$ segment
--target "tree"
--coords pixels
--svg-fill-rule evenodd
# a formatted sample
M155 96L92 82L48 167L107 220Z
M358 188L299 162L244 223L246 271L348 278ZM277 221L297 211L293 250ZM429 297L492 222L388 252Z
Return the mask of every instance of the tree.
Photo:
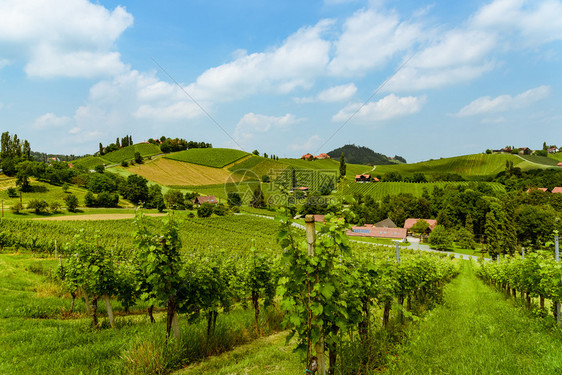
M23 203L18 202L14 204L9 208L16 214L19 214L24 208L22 204Z
M16 185L19 186L21 191L26 192L31 191L30 180L31 175L32 177L33 169L33 162L25 161L26 162L19 163L17 168L16 179Z
M67 195L62 199L65 201L67 208L68 211L71 212L75 212L77 207L78 207L78 198L73 194L71 193Z
M462 248L475 250L475 243L473 234L467 229L464 227L462 227L457 231L456 236L457 245L461 247Z
M129 175L126 181L121 186L121 193L125 199L129 200L132 204L138 205L142 203L147 201L148 197L148 181L144 178L140 176L135 174L136 175Z
M143 159L140 153L141 152L135 152L135 158L134 158L136 163L141 164L143 163Z
M498 223L494 214L492 210L486 214L485 235L487 247L488 252L492 258L496 257L501 251L501 235L498 230Z
M429 223L426 221L422 219L420 219L410 228L411 232L417 234L422 234L427 230L429 229Z
M92 192L89 191L85 194L84 199L84 204L88 207L95 207L97 206L97 202L96 198Z
M252 153L253 154L257 156L259 156L259 151L257 150L253 150Z
M207 202L205 202L199 206L197 210L197 216L201 218L203 218L210 217L212 214L214 210L214 208L212 204Z
M261 185L257 185L253 193L253 196L250 205L255 208L263 208L265 205L265 201L263 193L261 187Z
M449 233L446 228L442 225L436 225L430 235L428 240L431 246L439 250L444 250L452 247L452 241L450 237Z
M36 214L39 214L47 209L49 205L48 204L45 200L32 199L29 203L27 207L27 209L32 210L34 210Z
M346 167L344 153L342 152L340 156L340 163L339 168L340 176L344 177L345 175L346 177Z
M59 212L62 206L60 202L55 201L50 204L50 208L52 213L55 214Z
M170 209L177 210L181 210L185 209L185 203L184 196L182 192L176 189L170 189L165 193L163 198L165 202L167 207Z
M228 204L232 206L240 206L242 202L242 200L240 196L237 192L229 192L227 196Z
M99 164L95 166L94 169L97 173L103 173L105 169L105 166L103 164Z

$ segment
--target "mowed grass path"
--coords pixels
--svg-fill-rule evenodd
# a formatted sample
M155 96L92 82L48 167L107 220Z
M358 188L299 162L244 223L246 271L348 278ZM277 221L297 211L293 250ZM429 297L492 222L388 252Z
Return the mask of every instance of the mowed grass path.
M483 284L474 274L471 264L466 263L461 274L445 290L445 302L427 315L423 322L410 332L410 336L395 364L390 367L387 373L392 374L535 374L562 374L562 337L559 332L550 334L538 318L529 317L524 311L505 300L504 295Z

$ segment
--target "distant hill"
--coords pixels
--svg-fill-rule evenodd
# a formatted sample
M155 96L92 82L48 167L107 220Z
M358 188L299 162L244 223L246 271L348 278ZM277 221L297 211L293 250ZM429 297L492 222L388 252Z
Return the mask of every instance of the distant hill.
M332 159L338 160L343 151L346 163L370 165L390 165L398 163L406 163L406 160L402 157L396 155L393 159L383 154L377 153L366 147L353 145L346 145L340 148L338 148L327 153Z

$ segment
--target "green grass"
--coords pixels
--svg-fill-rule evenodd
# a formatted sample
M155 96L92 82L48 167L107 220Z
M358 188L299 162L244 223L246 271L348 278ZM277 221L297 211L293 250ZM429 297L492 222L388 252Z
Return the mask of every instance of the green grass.
M265 373L286 374L298 374L303 373L304 369L303 360L300 359L298 354L291 353L295 343L285 345L287 332L282 332L266 337L260 338L250 343L236 348L232 351L218 356L212 357L205 361L191 365L177 372L176 374L187 375L198 375L209 374L226 375L237 374L260 375Z
M445 288L444 304L431 311L417 328L410 333L406 344L388 370L388 374L507 374L547 374L562 373L562 340L559 332L553 333L539 320L530 316L523 311L506 301L504 295L486 286L475 277L472 267L473 263L463 262L464 266L460 276Z
M558 161L554 159L548 157L533 155L521 155L521 159L522 158L530 162L543 165L548 167L557 166Z
M83 204L83 199L88 190L70 184L68 194L63 191L61 186L57 186L38 181L31 179L32 192L21 192L22 202L25 208L30 201L34 199L47 201L48 203L59 202L63 209L65 206L64 197L70 193L76 195L79 201L80 205ZM8 187L15 187L15 178L3 180L1 184L0 197L3 202L5 217L8 212L10 207L20 202L19 192L19 188L17 188L17 197L13 198L8 196L7 191Z
M561 162L562 160L562 152L558 152L558 153L549 154L549 156L548 157L553 159L557 161L557 162Z
M127 161L134 160L136 152L139 152L142 157L146 157L155 155L161 153L159 146L153 144L147 143L149 144L137 144L125 147L115 151L103 155L103 158L109 161L113 164L121 163L121 161L125 160Z
M200 148L192 149L164 156L169 159L217 168L222 168L250 154L243 151L233 149L211 148Z
M104 165L111 164L111 162L105 158L93 156L88 156L72 161L71 163L76 166L81 166L89 170L93 170L97 165Z

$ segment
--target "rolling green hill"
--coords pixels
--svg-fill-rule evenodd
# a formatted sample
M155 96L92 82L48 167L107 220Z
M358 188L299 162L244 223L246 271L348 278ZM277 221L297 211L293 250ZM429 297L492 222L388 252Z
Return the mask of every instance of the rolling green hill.
M250 154L241 150L220 148L194 148L164 156L168 159L217 168L222 168Z
M88 169L94 169L96 165L106 165L117 164L124 160L129 161L135 159L135 152L139 152L142 157L152 156L161 153L160 149L157 145L149 144L138 144L129 146L120 149L106 154L102 156L88 156L72 161L74 165L86 167Z
M469 155L433 160L410 164L390 165L377 166L372 173L374 175L383 175L389 172L396 172L404 176L412 175L418 172L430 175L453 173L458 174L467 179L474 177L480 177L494 175L505 170L506 161L512 161L514 166L526 170L541 168L548 168L553 166L545 164L543 159L538 157L533 157L527 160L516 155L506 154L473 154ZM536 163L542 162L541 165Z
M103 158L107 160L113 164L119 163L124 160L128 161L135 159L135 153L139 152L142 157L152 156L161 153L160 148L156 145L147 143L147 144L140 143L130 146L125 147L115 151L103 155Z

